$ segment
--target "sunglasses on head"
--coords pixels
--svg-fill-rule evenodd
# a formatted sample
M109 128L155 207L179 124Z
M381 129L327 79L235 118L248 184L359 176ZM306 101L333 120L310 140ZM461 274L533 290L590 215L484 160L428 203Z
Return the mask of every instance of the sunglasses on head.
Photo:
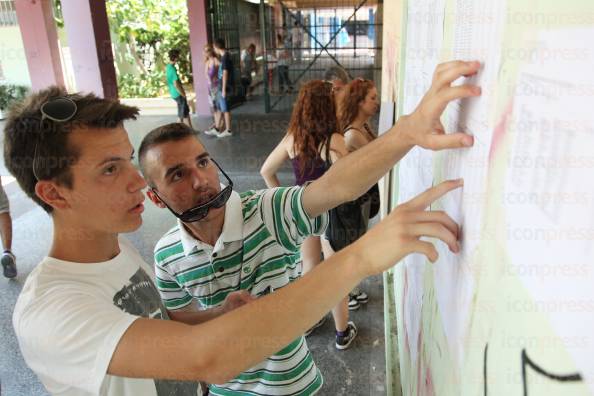
M42 115L41 120L41 126L40 130L43 131L43 123L46 119L53 122L62 123L70 121L76 114L78 109L76 103L71 99L67 97L58 97L49 100L41 105L40 110ZM38 180L40 180L39 173L37 170L39 165L38 146L40 142L39 140L35 145L34 154L32 162L32 170L34 177Z
M186 223L199 221L205 218L211 208L220 208L224 206L230 197L233 187L233 182L214 159L209 158L217 167L224 177L226 178L228 185L224 188L214 197L209 201L186 210L182 213L178 213L170 207L162 197L158 194L154 188L151 188L151 190L169 210L171 213L182 221Z
M46 102L41 106L40 110L42 114L42 122L45 118L55 122L66 122L72 119L76 115L77 111L77 106L75 102L71 99L67 97L59 97L50 100Z

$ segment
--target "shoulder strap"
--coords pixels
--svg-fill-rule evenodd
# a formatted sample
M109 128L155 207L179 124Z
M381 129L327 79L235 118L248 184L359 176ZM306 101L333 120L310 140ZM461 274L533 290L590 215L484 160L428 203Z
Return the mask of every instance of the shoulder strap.
M330 150L332 135L330 135L327 140L326 142L325 153L325 161L328 168L331 166L332 166L332 161L330 155L331 148Z
M359 132L363 132L361 130L357 128L350 125L348 126L344 129L344 133L345 133L351 130L355 130Z
M363 131L360 129L349 125L344 131L344 133L348 132L350 130L355 130L359 132L365 136L372 139L373 140L377 137L368 129L367 124L365 124L366 126L364 131Z
M367 123L365 123L364 126L365 130L367 133L372 139L373 140L378 137L371 131L371 129Z

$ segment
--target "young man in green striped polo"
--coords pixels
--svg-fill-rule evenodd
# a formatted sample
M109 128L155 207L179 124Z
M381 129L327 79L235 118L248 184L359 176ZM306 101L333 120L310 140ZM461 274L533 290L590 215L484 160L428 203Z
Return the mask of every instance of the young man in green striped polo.
M328 210L344 202L356 199L365 192L386 173L415 145L431 149L467 147L472 145L472 137L461 133L445 135L439 119L448 102L454 99L480 95L480 90L470 86L452 87L451 83L462 75L475 73L479 65L471 62L451 62L438 66L431 89L412 115L400 118L399 122L380 138L335 164L325 175L307 186L244 192L240 194L232 191L232 182L210 156L193 131L181 124L169 124L151 131L144 139L138 152L141 168L149 186L148 196L159 207L169 209L178 219L178 223L160 239L155 249L156 284L172 319L194 310L196 301L202 309L217 308L229 293L247 289L253 296L261 296L286 286L299 277L298 257L299 246L306 237L321 234L326 227ZM269 358L255 365L232 380L222 384L211 385L210 392L215 395L308 395L316 393L322 387L322 377L315 365L303 337L299 337ZM459 248L454 240L451 246L455 252ZM295 309L292 305L278 308L284 310ZM225 177L222 188L219 172ZM243 329L238 327L236 331L239 336ZM302 304L302 300L295 300L294 304Z

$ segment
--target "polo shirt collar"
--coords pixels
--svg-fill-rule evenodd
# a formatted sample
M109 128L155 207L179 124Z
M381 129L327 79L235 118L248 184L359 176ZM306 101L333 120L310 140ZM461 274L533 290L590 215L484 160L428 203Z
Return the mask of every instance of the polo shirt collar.
M224 243L228 243L241 240L243 239L243 214L241 204L241 198L237 192L232 191L229 199L225 205L225 217L222 232L215 245L215 250L218 250L218 246ZM205 250L212 250L213 247L203 242L196 239L185 227L181 220L177 218L178 226L180 231L181 241L186 257L196 249Z

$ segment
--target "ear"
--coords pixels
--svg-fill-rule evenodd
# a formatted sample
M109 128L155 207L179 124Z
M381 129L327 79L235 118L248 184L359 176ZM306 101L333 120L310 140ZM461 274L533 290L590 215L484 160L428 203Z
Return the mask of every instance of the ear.
M148 197L157 207L162 208L166 208L166 206L164 204L154 192L149 188L146 193Z
M41 180L36 183L35 190L36 195L44 202L49 205L53 208L63 210L70 208L71 206L67 199L61 192L62 188L58 186L55 182L47 180Z

